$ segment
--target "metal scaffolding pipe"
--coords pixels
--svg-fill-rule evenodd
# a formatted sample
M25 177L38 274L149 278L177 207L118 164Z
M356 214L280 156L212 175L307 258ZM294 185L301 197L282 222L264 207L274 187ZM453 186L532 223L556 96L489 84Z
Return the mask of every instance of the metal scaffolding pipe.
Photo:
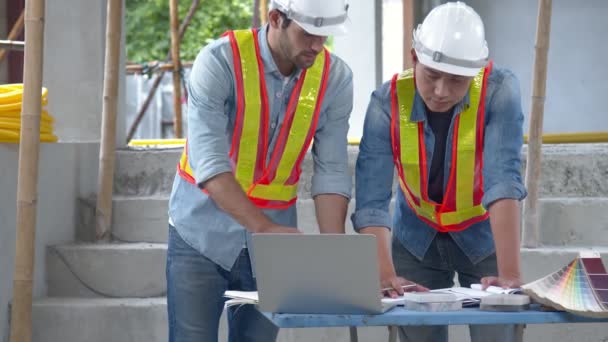
M21 41L1 40L0 41L0 48L4 49L20 51L24 51L25 49L25 42Z

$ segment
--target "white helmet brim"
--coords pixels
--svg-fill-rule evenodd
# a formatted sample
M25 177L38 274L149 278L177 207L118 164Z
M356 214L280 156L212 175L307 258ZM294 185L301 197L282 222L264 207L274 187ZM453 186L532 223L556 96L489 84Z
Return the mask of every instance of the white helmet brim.
M272 10L277 9L283 12L288 18L296 23L309 34L320 36L338 36L346 34L348 31L347 24L349 23L348 12L349 6L347 2L342 9L342 13L325 16L317 14L318 15L311 15L297 11L296 9L292 8L290 1L286 4L282 2L272 1L270 8Z
M316 26L311 24L299 22L299 21L294 19L293 21L299 25L303 29L308 33L313 35L320 36L341 36L347 34L348 32L347 24L348 20L341 24L322 26Z

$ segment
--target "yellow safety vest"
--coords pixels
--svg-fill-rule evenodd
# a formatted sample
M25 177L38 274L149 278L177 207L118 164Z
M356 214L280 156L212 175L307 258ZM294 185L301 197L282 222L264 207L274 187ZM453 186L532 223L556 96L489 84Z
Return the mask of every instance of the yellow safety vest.
M229 156L232 162L234 176L251 201L260 208L284 209L296 203L298 182L301 172L301 163L313 139L327 83L330 58L329 52L325 50L317 56L314 65L303 71L291 95L281 130L270 159L267 164L269 115L268 100L263 63L260 53L257 30L241 30L227 32L232 49L236 86L236 118ZM186 180L194 184L193 171L188 163L187 142L177 167L179 174Z
M469 91L470 104L467 109L456 115L453 133L451 168L445 193L443 203L436 203L428 197L428 167L424 137L423 122L414 122L410 120L416 90L413 73L411 69L395 75L392 80L391 87L392 102L391 133L394 161L399 177L399 184L408 204L420 219L439 231L443 232L460 231L477 222L487 219L488 214L481 202L483 195L483 152L485 97L487 78L491 71L491 62L472 81Z

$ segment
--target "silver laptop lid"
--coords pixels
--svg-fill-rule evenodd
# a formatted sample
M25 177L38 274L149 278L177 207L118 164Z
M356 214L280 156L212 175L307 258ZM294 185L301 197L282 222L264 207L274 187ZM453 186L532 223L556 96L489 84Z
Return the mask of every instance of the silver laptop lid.
M381 313L382 309L375 235L331 235L253 234L254 259L261 310L270 312L293 313L365 314Z

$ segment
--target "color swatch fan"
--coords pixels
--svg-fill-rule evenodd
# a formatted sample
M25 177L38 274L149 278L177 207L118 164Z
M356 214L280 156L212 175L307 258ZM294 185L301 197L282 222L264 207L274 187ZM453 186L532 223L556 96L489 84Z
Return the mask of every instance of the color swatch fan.
M522 286L524 292L538 302L542 304L584 316L595 317L608 317L608 275L600 257L595 253L582 253L575 260L565 267L541 279Z

